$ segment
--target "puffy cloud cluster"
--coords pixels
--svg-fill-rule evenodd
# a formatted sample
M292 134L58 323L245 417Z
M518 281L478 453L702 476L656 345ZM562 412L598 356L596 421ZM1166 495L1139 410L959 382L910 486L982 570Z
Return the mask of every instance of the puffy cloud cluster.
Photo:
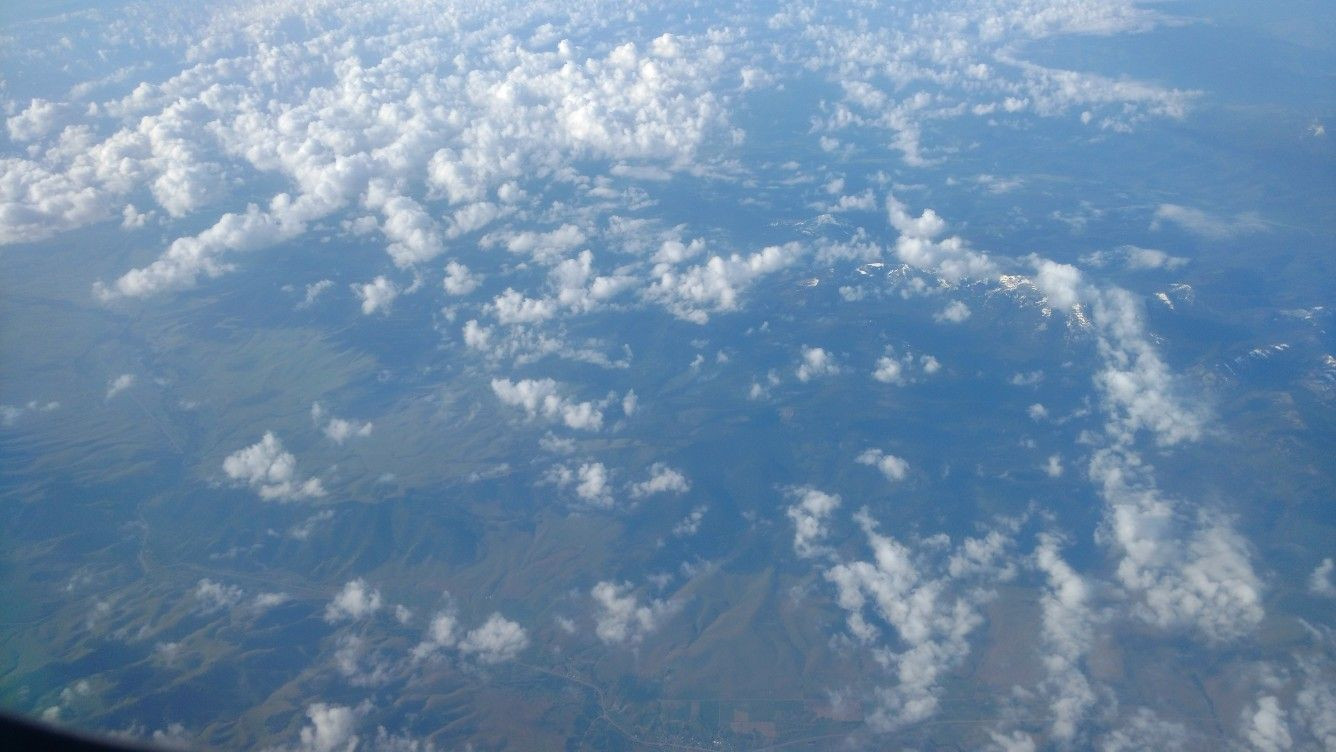
M968 305L962 301L952 301L940 311L934 315L934 320L940 323L945 323L960 324L967 320L973 313Z
M965 241L958 236L936 239L946 230L947 224L933 209L926 209L917 217L910 214L905 205L893 196L888 195L886 204L889 221L898 234L894 247L895 252L901 261L913 268L931 272L950 282L957 282L966 278L987 279L997 275L996 267L986 254L970 249ZM943 320L959 323L969 316L969 308L958 301L940 314Z
M678 605L668 601L652 600L642 605L633 592L630 584L601 581L592 588L591 595L596 605L596 635L602 642L610 644L638 644L667 618L677 611Z
M838 561L824 571L824 578L836 587L838 605L847 612L846 623L853 642L870 647L876 661L893 674L896 683L875 689L876 706L867 716L867 722L876 731L890 731L929 718L938 710L943 676L961 663L970 651L969 634L984 622L979 608L991 595L986 584L1010 578L1012 569L1005 561L1006 538L999 534L993 541L968 539L952 556L942 557L944 540L928 540L919 552L880 532L865 508L854 516L874 555L871 560ZM891 639L882 638L886 629L895 635Z
M481 324L477 319L468 319L461 328L462 339L467 347L482 354L491 360L511 359L516 366L532 363L549 356L556 356L609 369L623 369L629 366L630 353L626 346L622 346L619 358L609 353L611 346L603 340L589 339L579 342L570 341L560 329L542 329L541 320L528 324L512 324L503 328ZM557 310L548 304L545 299L539 299L545 308L543 319L556 315ZM515 301L529 300L515 292L509 291Z
M236 182L288 184L273 200L223 215L205 232L174 240L159 260L98 288L106 296L140 296L183 287L230 269L229 254L271 246L298 237L317 221L346 210L371 212L370 228L382 234L389 257L399 267L417 266L441 255L451 240L485 227L526 197L520 181L576 178L572 165L592 158L665 173L694 167L703 144L728 129L723 104L712 88L727 63L717 35L697 38L665 35L645 43L583 49L559 35L584 36L591 9L571 8L570 27L524 43L506 33L552 15L519 3L506 7L434 9L367 3L313 10L292 2L214 9L213 20L194 36L183 71L160 82L139 84L129 95L88 108L41 100L6 121L12 138L44 143L26 159L5 158L0 183L0 243L31 241L119 214L129 199L147 192L171 218L198 213ZM88 120L51 136L64 123Z
M324 433L328 438L336 443L341 444L351 437L366 437L371 435L373 424L369 422L356 422L341 418L332 417L323 429Z
M234 585L225 585L210 579L205 578L198 581L192 593L201 613L208 614L230 609L241 604L247 599L246 593L241 587ZM246 603L245 608L254 613L258 613L288 601L290 597L285 594L274 592L261 592Z
M568 252L584 244L588 238L585 232L574 224L566 223L550 231L542 232L533 230L517 231L490 234L482 240L482 246L489 247L501 244L511 253L527 255L538 263L551 264L565 257Z
M887 354L878 358L871 376L879 382L901 386L912 383L916 380L915 373L920 373L925 376L936 374L941 368L940 362L932 355L920 355L916 357L911 353L898 356L888 347Z
M1189 749L1189 744L1197 740L1182 724L1160 718L1154 711L1148 708L1137 708L1122 724L1104 736L1100 741L1098 748L1104 752L1133 752L1150 749Z
M925 145L925 130L935 121L967 117L1006 122L1028 116L1052 117L1065 116L1107 130L1126 131L1150 117L1183 118L1194 94L1138 81L1041 66L1016 57L1026 40L1069 34L1107 34L1141 30L1155 23L1156 15L1126 0L1071 2L1063 0L1029 0L1025 2L953 2L897 7L893 24L868 10L789 4L769 19L771 28L794 29L799 39L791 54L841 87L844 96L825 111L815 130L825 147L839 148L834 134L847 130L889 130L892 144L909 166L926 166L935 161L933 145Z
M255 489L262 499L283 500L294 500L321 497L326 493L318 477L300 481L296 473L296 458L291 453L284 450L281 441L271 432L266 432L259 442L239 450L225 458L222 467L228 478L245 483Z
M493 613L480 625L460 635L459 619L453 609L448 608L437 613L430 622L426 637L413 651L414 659L421 660L437 655L444 650L453 650L465 657L475 659L482 664L496 664L514 659L529 646L530 641L526 631L517 622L507 619L499 613Z
M371 641L362 635L344 632L337 636L333 662L337 672L353 686L370 687L386 684L393 677L393 665L383 650L377 650L371 645Z
M399 287L385 276L378 276L369 283L353 284L352 289L360 301L362 313L366 315L377 313L389 313L393 303L400 293Z
M1242 719L1243 735L1253 748L1261 752L1280 752L1291 749L1293 742L1285 710L1281 706L1277 697L1269 695L1261 697L1250 707L1244 710Z
M374 615L382 607L382 599L379 590L368 586L364 579L358 578L347 582L344 586L327 605L325 611L325 620L331 623L348 620L360 620Z
M681 269L665 263L657 264L654 270L654 281L645 291L645 298L660 303L676 316L700 324L708 322L711 313L737 310L741 295L760 278L780 270L795 262L804 252L803 247L795 242L778 246L769 246L747 256L735 253L727 257L713 255L706 263Z
M1092 645L1094 621L1090 588L1085 579L1061 558L1057 542L1052 536L1043 536L1034 554L1035 565L1046 577L1046 585L1040 600L1042 624L1043 661L1046 676L1039 689L1049 698L1051 716L1050 735L1056 741L1069 744L1078 737L1084 721L1097 701L1096 693L1083 669L1082 664Z
M1236 639L1254 628L1262 619L1261 582L1252 569L1248 544L1221 515L1203 512L1191 518L1157 488L1150 471L1132 448L1139 433L1149 432L1162 447L1199 438L1203 419L1200 410L1180 399L1175 380L1156 352L1145 330L1140 303L1125 291L1114 288L1092 293L1094 318L1105 366L1095 379L1102 395L1110 446L1093 453L1089 470L1107 505L1103 539L1120 555L1116 578L1139 602L1135 613L1150 622L1171 629L1194 628L1212 641Z
M573 488L576 495L583 503L595 507L606 509L613 507L615 503L612 493L611 474L604 464L597 462L586 462L573 469L564 465L558 465L548 472L545 479L561 488Z
M6 126L10 139L17 142L28 142L44 136L52 131L65 119L68 108L60 103L56 103L40 98L32 99L24 110L6 119Z
M1135 613L1146 621L1168 629L1195 629L1212 641L1233 640L1251 631L1262 620L1261 582L1252 569L1248 544L1223 520L1203 511L1195 519L1188 517L1153 485L1136 455L1121 449L1102 449L1092 458L1090 472L1108 505L1103 538L1120 556L1116 572L1118 582L1137 599Z
M858 463L872 467L881 472L886 479L893 482L903 480L908 473L909 465L905 460L897 456L889 454L877 448L871 448L859 454L854 461Z
M838 495L829 494L811 487L803 487L790 490L789 494L796 502L787 509L786 514L794 525L794 549L799 556L806 558L826 553L830 550L819 542L825 538L828 532L827 520L842 503Z
M526 379L514 383L508 379L495 379L491 381L492 390L503 403L511 406L522 407L530 418L539 417L552 421L562 421L568 428L592 431L602 428L603 414L598 406L590 402L576 402L560 396L555 380L545 379Z
M442 284L444 291L448 294L454 296L465 296L472 292L480 285L482 280L480 276L471 272L467 267L456 261L450 261L446 266Z
M594 271L592 251L584 250L574 257L557 262L548 274L549 296L537 298L528 297L510 288L495 297L489 308L500 324L507 325L535 324L552 318L562 311L586 313L600 308L635 284L634 278L624 274L599 275Z
M482 663L497 663L513 659L528 646L529 641L526 633L518 623L505 618L498 613L493 613L482 625L468 632L458 644L458 649L463 655L476 657Z
M1250 631L1262 619L1261 582L1252 569L1248 545L1222 515L1203 511L1194 518L1182 512L1180 505L1160 492L1150 470L1134 449L1139 437L1148 433L1158 446L1169 446L1200 438L1204 417L1199 406L1183 399L1176 379L1158 354L1146 329L1141 301L1123 289L1088 285L1077 268L1032 255L1028 260L1036 271L1031 283L1056 308L1078 318L1084 305L1089 305L1103 365L1093 380L1100 394L1108 445L1093 453L1088 472L1105 501L1105 518L1100 538L1118 558L1116 578L1135 603L1134 613L1148 622L1167 629L1194 629L1213 641L1234 639ZM888 200L892 222L903 234L930 235L940 232L946 224L930 210L914 219L893 198Z
M806 382L813 379L838 373L840 369L835 360L834 356L822 348L803 346L799 363L794 372L799 381Z
M241 587L225 585L206 578L199 581L193 593L201 611L207 613L218 611L232 607L242 600L244 594Z
M630 493L633 498L641 498L652 495L666 493L682 494L690 490L691 485L688 479L679 471L674 469L663 463L654 463L650 468L650 477L631 486Z
M1330 679L1333 668L1329 660L1324 663L1320 659L1302 664L1304 679L1295 694L1293 709L1296 725L1302 727L1322 749L1336 748L1336 687Z
M312 404L311 413L312 421L318 425L323 421L324 425L322 431L326 437L337 444L342 444L350 438L365 438L371 435L374 425L370 422L360 422L337 417L327 413L321 404L317 402Z
M705 506L699 506L692 509L690 513L675 525L673 529L673 535L680 537L688 537L696 534L700 529L704 516L709 508Z
M109 286L98 281L93 291L105 301L119 296L142 297L165 291L184 289L193 286L201 275L215 277L233 268L222 259L228 254L262 249L296 237L306 231L307 221L321 217L319 204L305 196L293 201L287 194L279 194L271 202L267 212L251 203L243 213L226 213L212 226L196 235L177 238L159 258L147 266L126 272Z
M310 723L299 731L300 744L298 748L301 752L350 752L358 747L360 739L355 730L362 716L366 711L365 707L352 708L345 706L322 703L313 703L305 710Z
M355 752L359 750L377 750L383 752L430 752L436 748L431 743L398 733L392 733L383 726L374 726L374 733L370 733L368 718L377 711L369 700L354 706L317 702L308 704L305 709L307 723L299 730L296 744L292 746L272 747L277 752Z

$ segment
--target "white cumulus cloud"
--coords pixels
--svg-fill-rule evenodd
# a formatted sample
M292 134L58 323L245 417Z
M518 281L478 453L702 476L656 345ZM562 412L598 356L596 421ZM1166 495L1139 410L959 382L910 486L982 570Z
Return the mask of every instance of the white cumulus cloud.
M291 453L284 450L281 441L271 432L266 432L259 442L239 450L226 457L223 463L223 469L228 478L245 483L256 490L262 499L287 500L321 497L326 493L318 477L302 480L296 475L296 458Z

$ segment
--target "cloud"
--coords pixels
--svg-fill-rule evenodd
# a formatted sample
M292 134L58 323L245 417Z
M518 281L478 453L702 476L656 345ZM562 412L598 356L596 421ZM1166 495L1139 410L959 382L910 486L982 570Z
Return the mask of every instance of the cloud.
M373 424L369 422L359 423L340 418L331 418L323 430L324 435L336 443L341 444L349 438L354 437L366 437L371 435Z
M352 686L365 687L373 687L387 683L391 678L391 666L389 660L380 652L369 647L367 639L359 635L344 633L338 636L337 645L333 659L336 669Z
M1071 317L1081 316L1079 305L1089 302L1103 366L1094 377L1105 417L1106 446L1094 452L1088 470L1105 503L1105 519L1098 537L1118 558L1115 576L1133 602L1132 613L1146 622L1168 630L1194 629L1214 643L1237 639L1253 629L1262 620L1261 584L1251 566L1249 546L1222 515L1204 509L1193 518L1180 510L1180 505L1160 492L1151 471L1132 448L1141 434L1148 433L1159 446L1170 446L1200 438L1204 416L1198 404L1182 399L1178 382L1158 355L1145 326L1142 302L1124 289L1087 286L1076 268L1033 256L1028 259L1036 269L1035 286L1057 306L1067 305ZM929 235L942 232L942 222L933 215L914 219L888 201L894 220L903 231Z
M1282 752L1291 748L1293 744L1286 713L1280 706L1279 701L1275 696L1263 696L1243 711L1241 721L1243 735L1254 748L1260 752Z
M109 286L99 281L94 286L94 293L103 301L123 297L144 297L168 291L187 289L195 285L200 276L216 277L233 267L220 260L225 254L257 250L291 239L305 232L306 222L321 215L319 209L304 199L293 200L285 194L279 194L271 202L269 211L262 211L253 203L242 213L226 213L212 226L196 235L176 239L159 258L147 266L126 272Z
M672 532L675 536L682 537L688 537L696 534L699 530L704 516L709 508L705 506L699 506L692 509L690 513L675 525Z
M300 744L298 749L302 752L352 752L358 747L360 740L358 735L354 733L357 725L365 709L322 703L312 703L305 708L309 723L299 731Z
M1135 752L1152 749L1165 750L1188 748L1190 742L1194 741L1193 737L1182 724L1162 719L1150 708L1136 708L1132 715L1118 727L1103 737L1098 746L1101 752Z
M331 280L323 279L313 283L307 284L305 288L303 300L297 304L297 309L309 309L324 292L332 288L334 284Z
M854 643L870 647L875 661L895 676L895 683L875 689L876 705L865 717L874 731L887 732L925 720L938 712L942 676L962 662L970 650L968 635L984 622L979 608L991 596L986 588L968 586L970 582L1007 579L1012 568L1001 560L1009 542L1000 533L991 540L967 539L954 555L943 561L939 543L930 543L917 553L893 538L879 533L866 508L854 515L873 553L872 560L839 561L825 570L823 577L837 589L837 603L846 613L846 626ZM893 640L881 639L886 627L896 634Z
M126 204L122 211L122 221L121 226L123 229L132 230L144 227L148 221L152 219L156 216L156 212L151 210L147 212L140 212L132 204Z
M444 251L444 243L441 230L435 221L417 201L407 196L390 194L390 187L381 181L373 181L368 190L367 207L380 210L385 218L380 228L389 243L385 250L395 265L401 268L405 268L432 260Z
M424 640L412 650L413 660L420 661L437 655L444 650L456 650L461 656L474 658L481 663L494 664L512 660L530 645L530 640L525 630L516 622L508 619L499 613L493 613L479 626L462 634L458 617L452 605L435 613L430 622Z
M199 604L200 611L207 614L231 608L239 603L245 595L242 589L233 585L223 585L209 579L199 580L193 593L196 600Z
M887 348L887 354L877 360L871 376L879 382L902 386L915 382L914 371L919 371L925 376L932 376L941 370L941 363L932 355L921 355L916 358L911 352L897 357L891 348Z
M468 632L458 644L458 649L462 654L475 657L482 663L493 664L511 660L529 646L529 639L525 631L518 623L508 620L498 613L493 613L482 625Z
M1057 540L1053 536L1043 535L1034 553L1035 566L1046 576L1046 585L1040 599L1042 630L1041 634L1043 662L1046 676L1038 689L1048 697L1050 708L1050 736L1059 743L1071 743L1077 738L1085 719L1096 705L1097 696L1083 669L1083 663L1092 646L1094 616L1090 604L1091 594L1089 584L1060 557Z
M503 403L511 406L522 407L530 418L541 417L551 421L559 420L572 429L595 431L602 427L603 414L597 406L589 402L574 402L559 395L556 381L549 379L525 379L515 382L505 379L491 379L492 390Z
M1129 270L1175 270L1188 264L1190 260L1184 257L1173 256L1159 249L1145 248L1132 245L1125 245L1111 251L1103 251L1092 253L1082 257L1081 262L1095 267L1100 267L1119 262Z
M632 277L624 274L598 275L593 270L593 253L585 249L574 258L562 260L549 271L549 286L553 291L556 300L563 308L579 313L585 313L598 309L637 283Z
M971 316L971 310L963 301L953 301L933 316L934 320L940 323L951 323L958 324L963 322Z
M55 401L43 403L33 400L24 405L17 406L4 404L0 404L0 426L10 427L16 424L25 414L33 412L44 413L60 409L62 403Z
M1009 734L1004 734L990 729L989 733L992 743L987 749L991 752L1035 752L1037 748L1033 737L1023 731L1014 731Z
M678 606L661 600L651 600L643 606L632 593L630 584L601 581L590 590L596 605L596 635L603 643L637 645L647 636L658 628L664 620L676 612Z
M455 261L449 261L445 268L445 274L442 284L444 290L447 294L455 296L464 296L474 291L481 283L481 276L472 273L465 265Z
M400 289L390 280L383 276L377 276L372 282L368 283L350 285L353 291L361 301L361 310L364 315L369 315L379 312L388 315L395 300L400 295Z
M10 177L0 189L0 242L27 242L108 218L131 197L147 191L173 217L199 211L258 185L289 184L266 209L224 214L205 234L175 239L157 261L97 290L106 297L147 295L184 288L232 269L231 253L265 248L299 237L313 223L345 210L377 211L387 254L398 267L418 266L442 254L445 242L482 229L527 197L519 181L580 182L576 166L588 161L613 161L635 174L670 173L697 167L697 153L717 137L732 138L723 104L712 87L727 65L716 35L672 37L681 54L666 56L662 44L621 45L610 51L578 48L569 41L530 50L506 34L546 16L543 9L516 6L495 11L460 9L460 15L425 19L418 8L362 5L328 11L329 25L284 24L305 17L306 7L287 2L258 11L252 5L215 11L205 28L187 33L191 59L179 74L142 83L121 99L81 108L40 100L6 122L13 138L42 139L81 110L86 113L41 160L6 159L3 170ZM365 62L345 51L374 35L392 41L390 51ZM251 29L287 28L282 39L259 39ZM423 202L447 202L443 218ZM425 196L405 195L413 186L426 186Z
M108 400L133 386L136 380L136 375L127 373L113 378L108 384L105 397Z
M857 463L873 467L880 471L886 479L893 482L902 480L906 477L908 470L908 463L900 457L886 453L879 449L873 448L860 453L855 459Z
M257 595L253 602L253 607L257 610L263 611L283 604L291 600L291 596L285 593L277 592L265 592Z
M794 373L801 382L806 382L812 379L839 373L840 369L831 354L821 348L803 346L800 362Z
M794 525L794 548L799 557L808 558L827 553L828 549L819 543L828 533L827 519L842 504L839 495L828 494L812 487L801 487L789 490L788 495L795 499L795 503L787 508L786 514Z
M874 379L881 382L902 385L908 382L904 375L904 368L900 362L888 356L879 357L872 375Z
M1035 286L1052 306L1061 311L1068 311L1081 302L1083 297L1081 288L1083 284L1081 272L1075 267L1032 256L1031 261L1037 271L1032 281Z
M760 278L780 270L795 262L803 254L803 248L797 242L779 246L769 246L748 256L733 254L728 257L714 255L704 264L679 270L666 264L656 265L654 274L656 278L645 292L646 299L663 304L670 312L682 319L701 324L708 322L709 314L737 310L741 296Z
M606 508L613 505L607 468L601 463L593 462L582 464L575 472L576 483L575 490L578 497L589 504Z
M17 142L26 142L35 140L44 136L53 130L66 119L68 107L63 104L37 98L31 100L28 106L18 114L7 118L6 125L10 140Z
M1333 582L1332 577L1333 570L1336 569L1336 564L1331 557L1327 557L1314 569L1309 578L1308 590L1313 594L1325 597L1336 597L1336 586Z
M1159 357L1145 331L1143 305L1125 290L1111 288L1099 291L1094 297L1093 316L1100 335L1101 353L1105 362L1104 369L1096 375L1096 384L1104 397L1104 408L1110 417L1108 428L1119 444L1129 444L1137 432L1145 430L1153 434L1158 444L1167 446L1199 438L1203 419L1200 409L1178 398L1177 385L1168 367Z
M529 298L510 287L494 299L490 307L499 322L506 325L523 324L530 324L544 321L555 316L558 309L555 301L548 299L539 299Z
M1100 540L1111 546L1120 558L1116 571L1117 580L1134 599L1133 614L1144 621L1169 630L1195 629L1213 643L1236 639L1253 630L1263 618L1261 583L1251 567L1248 545L1224 519L1202 510L1195 520L1182 514L1152 483L1138 456L1123 449L1098 449L1090 463L1090 476L1096 483L1107 506Z
M256 490L262 499L287 500L322 497L326 494L319 479L313 478L301 482L296 475L296 459L291 453L284 451L281 442L272 432L266 432L258 443L237 451L225 458L223 468L228 478L244 482Z
M894 248L901 261L914 268L931 272L950 282L957 282L965 278L986 279L996 276L996 267L986 254L974 251L957 235L941 240L935 238L946 230L946 222L932 209L925 209L917 218L910 214L906 206L889 194L886 201L888 217L892 227L899 232ZM968 308L958 301L947 308L960 318L947 318L957 324L968 315Z
M663 463L654 463L650 468L650 477L646 480L633 484L630 491L632 498L641 498L651 495L665 493L683 494L689 491L691 486L687 478L680 472Z
M490 235L481 242L485 248L501 243L511 253L527 255L538 263L550 264L565 256L567 252L585 243L588 237L580 228L572 224L565 224L549 232L524 231Z
M371 435L374 425L370 422L358 422L332 416L328 418L322 430L326 437L337 444L342 444L350 438L365 438ZM312 404L311 413L312 421L318 425L327 415L322 405L317 402Z
M1336 749L1336 688L1330 680L1331 664L1316 660L1301 664L1305 679L1296 693L1293 708L1294 718L1313 738L1321 749Z
M1198 209L1167 203L1158 205L1154 213L1150 229L1156 230L1161 228L1165 222L1172 223L1191 233L1210 240L1220 240L1244 234L1261 231L1267 228L1267 223L1253 212L1239 214L1232 218L1221 217Z
M326 607L324 615L325 620L331 623L347 620L360 620L371 616L381 608L382 603L381 594L377 589L368 587L364 579L358 578L346 583Z
M1161 16L1128 2L1038 3L984 3L973 5L936 5L907 9L899 22L877 24L872 14L817 6L779 12L768 19L770 28L787 28L803 42L791 51L808 69L843 90L843 96L824 107L812 130L822 148L831 152L841 144L833 135L848 130L860 135L873 128L890 132L889 144L900 151L904 162L914 168L934 164L953 151L954 144L937 147L925 142L925 130L942 119L978 118L991 125L1037 117L1062 117L1105 130L1125 133L1150 117L1183 118L1195 93L1159 87L1146 82L1041 66L1018 57L1029 40L1072 34L1110 34L1150 29ZM982 182L1002 188L1006 185L985 176Z

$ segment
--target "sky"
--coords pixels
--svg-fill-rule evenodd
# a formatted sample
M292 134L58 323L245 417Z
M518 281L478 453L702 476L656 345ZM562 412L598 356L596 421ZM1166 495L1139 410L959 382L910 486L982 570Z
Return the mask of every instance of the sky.
M1313 30L1334 19L1320 2L1282 8L1115 0L769 3L738 8L657 3L238 2L17 5L3 18L0 178L0 440L8 573L0 702L7 710L166 744L313 750L541 747L559 742L710 744L958 745L980 749L1336 749L1336 577L1332 565L1336 375L1333 335L1333 43ZM757 687L803 697L808 725L749 731L744 696ZM744 714L720 730L674 716L670 704L701 693ZM477 723L464 728L429 707L452 686ZM258 653L287 656L269 671L246 661L224 678L217 667ZM582 717L570 691L597 702L598 717Z

